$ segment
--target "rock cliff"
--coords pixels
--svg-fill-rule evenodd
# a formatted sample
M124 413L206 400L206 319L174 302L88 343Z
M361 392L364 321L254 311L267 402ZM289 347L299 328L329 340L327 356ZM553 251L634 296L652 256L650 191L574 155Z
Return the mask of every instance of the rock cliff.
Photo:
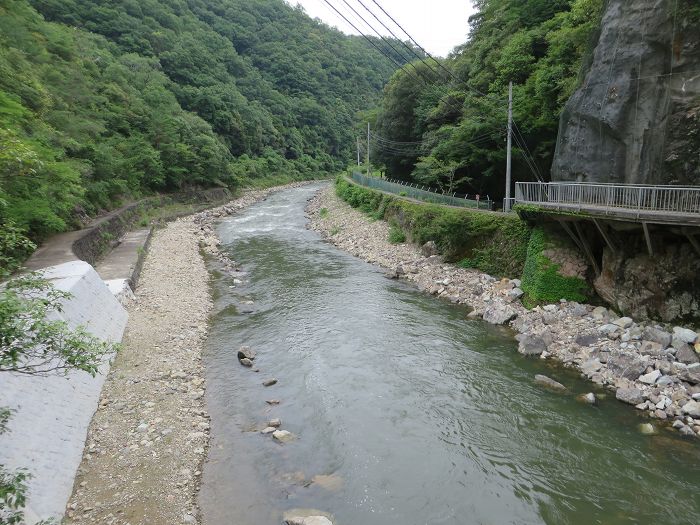
M600 35L580 86L568 102L561 116L559 137L552 169L552 180L661 184L700 184L700 3L696 0L608 0L602 17Z

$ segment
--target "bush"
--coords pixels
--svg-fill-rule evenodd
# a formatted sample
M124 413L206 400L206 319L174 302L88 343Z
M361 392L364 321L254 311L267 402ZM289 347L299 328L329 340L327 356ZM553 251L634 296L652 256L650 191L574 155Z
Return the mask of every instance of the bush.
M406 236L404 232L397 225L393 225L390 230L389 234L388 239L391 244L401 244L406 242Z

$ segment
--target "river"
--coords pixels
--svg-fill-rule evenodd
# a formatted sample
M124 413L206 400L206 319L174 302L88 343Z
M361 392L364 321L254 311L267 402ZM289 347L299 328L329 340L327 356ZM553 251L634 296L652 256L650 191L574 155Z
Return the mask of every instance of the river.
M212 265L215 310L205 356L208 408L211 415L211 447L204 471L200 502L205 525L280 524L283 512L294 508L315 508L332 514L334 525L602 524L695 524L700 522L700 446L662 428L656 436L641 435L637 426L646 420L608 395L596 407L577 402L576 395L593 389L573 372L518 355L513 335L506 329L466 318L467 310L422 293L404 283L387 279L381 270L334 248L305 227L304 205L319 185L283 191L218 225L224 247L245 272L238 283ZM283 444L259 432L275 416L297 439ZM535 373L549 374L569 387L566 394L552 393L532 383ZM243 343L256 350L258 373L240 365L235 354ZM262 387L263 380L274 377L280 382L272 387ZM282 401L278 406L265 403L273 397Z

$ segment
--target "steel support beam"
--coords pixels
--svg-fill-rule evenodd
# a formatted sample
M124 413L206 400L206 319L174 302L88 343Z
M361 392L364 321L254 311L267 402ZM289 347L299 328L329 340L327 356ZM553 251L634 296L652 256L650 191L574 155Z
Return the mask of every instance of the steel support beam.
M613 254L617 254L617 250L614 244L610 235L596 219L592 219L593 222Z
M652 256L654 255L652 242L649 231L648 225L646 222L642 222L642 225L644 232L646 242L649 255Z

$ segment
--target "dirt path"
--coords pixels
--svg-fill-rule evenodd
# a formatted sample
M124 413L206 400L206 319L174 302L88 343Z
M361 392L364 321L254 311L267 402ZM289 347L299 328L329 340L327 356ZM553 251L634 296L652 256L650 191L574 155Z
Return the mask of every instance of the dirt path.
M203 387L201 349L206 336L207 319L211 304L207 287L208 275L198 247L198 230L190 218L170 224L154 236L135 301L129 308L130 318L122 349L116 358L104 388L99 409L92 422L83 459L65 521L113 524L171 524L196 522L195 498L201 462L205 456L209 424L203 403Z

